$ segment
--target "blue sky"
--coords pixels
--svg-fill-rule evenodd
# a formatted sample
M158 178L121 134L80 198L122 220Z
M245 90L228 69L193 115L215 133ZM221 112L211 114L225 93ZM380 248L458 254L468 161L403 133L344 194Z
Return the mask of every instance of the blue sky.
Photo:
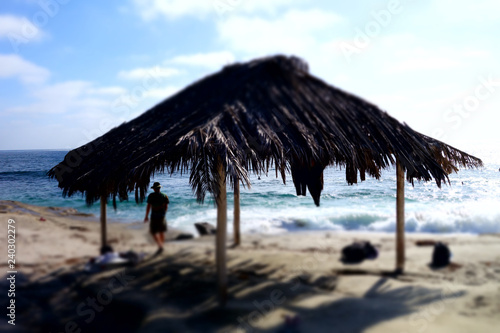
M299 55L309 63L311 72L329 83L373 102L393 116L419 131L464 149L487 142L499 142L500 102L500 2L493 0L400 0L380 1L232 0L122 0L94 1L72 0L19 0L2 2L0 6L0 149L72 149L87 142L125 121L130 120L192 82L228 64L279 53Z

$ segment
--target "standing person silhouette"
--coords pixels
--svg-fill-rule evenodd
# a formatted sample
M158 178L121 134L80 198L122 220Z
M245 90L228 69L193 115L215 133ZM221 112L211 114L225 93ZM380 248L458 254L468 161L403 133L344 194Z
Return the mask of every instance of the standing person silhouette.
M168 209L169 199L167 195L161 192L160 193L161 186L159 182L155 182L151 188L155 191L149 195L147 199L146 215L144 220L144 224L148 222L148 217L150 210L151 213L150 231L159 248L155 254L157 255L163 253L163 246L165 239L165 233L167 230L166 217L166 213Z

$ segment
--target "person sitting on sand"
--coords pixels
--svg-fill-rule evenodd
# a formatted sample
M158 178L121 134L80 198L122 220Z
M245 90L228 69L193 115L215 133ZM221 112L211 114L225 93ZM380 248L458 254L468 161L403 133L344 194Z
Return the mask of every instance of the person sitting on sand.
M159 254L163 252L163 246L165 238L165 234L164 234L167 230L166 218L165 217L168 209L169 199L167 195L161 192L160 193L161 186L159 182L155 182L151 188L155 191L149 195L147 199L146 215L144 220L144 224L148 222L148 217L150 210L151 213L150 231L159 248L155 254Z

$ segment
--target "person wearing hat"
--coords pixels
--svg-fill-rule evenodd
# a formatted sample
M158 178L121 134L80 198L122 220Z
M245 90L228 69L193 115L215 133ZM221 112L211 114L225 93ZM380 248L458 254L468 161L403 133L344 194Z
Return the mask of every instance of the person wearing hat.
M163 246L165 239L165 233L167 230L166 218L165 217L168 209L169 199L167 195L161 192L160 193L161 186L159 182L155 182L151 188L155 191L149 195L147 199L146 215L143 223L147 223L148 221L149 212L151 211L150 231L159 248L156 254L159 254L163 252Z

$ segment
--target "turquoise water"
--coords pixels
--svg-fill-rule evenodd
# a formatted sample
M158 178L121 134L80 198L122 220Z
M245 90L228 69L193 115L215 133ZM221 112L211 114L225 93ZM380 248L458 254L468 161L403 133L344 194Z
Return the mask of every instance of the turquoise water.
M268 175L252 176L252 189L241 188L241 221L243 232L260 232L271 233L290 230L344 230L393 231L395 227L395 199L396 193L395 170L389 169L383 172L381 180L369 179L351 187L346 184L344 170L329 167L325 172L325 188L322 194L320 207L315 206L311 197L297 197L289 175L285 186L272 170ZM500 232L500 174L499 170L500 164L495 151L484 149L472 153L484 160L485 167L478 170L462 170L450 176L451 185L439 189L434 182L406 184L406 230L410 232L467 233ZM99 215L99 204L88 208L81 194L64 199L56 181L47 178L46 173L50 168L63 160L66 151L0 151L0 200L14 200L36 205L73 207L83 212ZM160 181L164 186L162 190L168 194L171 202L167 217L170 225L193 232L193 223L203 221L215 223L217 213L210 197L203 205L197 203L190 186L188 175L158 175L153 181ZM125 223L142 221L145 213L145 204L137 204L132 201L118 203L118 210L108 209L109 218ZM228 187L229 231L231 231L232 203L233 192Z

